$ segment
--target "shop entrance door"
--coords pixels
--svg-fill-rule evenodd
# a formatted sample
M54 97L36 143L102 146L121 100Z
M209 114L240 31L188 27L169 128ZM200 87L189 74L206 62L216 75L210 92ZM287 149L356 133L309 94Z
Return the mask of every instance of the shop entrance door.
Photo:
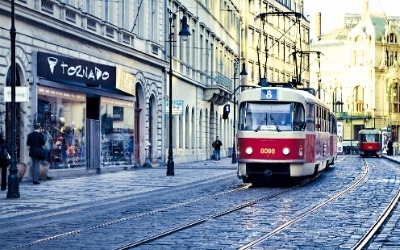
M100 140L100 121L98 120L88 119L86 120L87 128L86 145L87 151L86 156L87 168L94 169L100 169L100 156L101 150L99 150L99 145L101 145Z

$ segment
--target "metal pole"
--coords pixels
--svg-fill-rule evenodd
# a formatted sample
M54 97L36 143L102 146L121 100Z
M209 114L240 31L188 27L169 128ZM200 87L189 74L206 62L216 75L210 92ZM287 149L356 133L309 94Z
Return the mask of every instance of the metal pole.
M7 198L15 199L16 198L20 198L19 187L19 183L17 163L16 142L16 128L15 124L16 114L16 101L15 97L16 81L16 58L15 51L16 43L15 14L15 4L13 0L11 2L11 18L12 20L10 32L11 40L11 133L11 165L9 170L8 183L8 187Z
M236 164L237 163L236 146L236 83L238 67L238 61L235 62L234 75L234 101L233 105L234 109L233 122L233 138L232 155L232 164Z
M172 93L172 80L173 76L172 69L172 48L173 38L172 27L173 15L170 11L169 24L169 39L170 47L169 45L170 53L169 58L170 62L169 79L169 146L168 153L167 172L167 176L173 176L174 174L174 163L173 159L172 140L172 120L173 122L172 109L173 102Z
M389 83L388 98L389 107L388 111L389 115L389 122L388 126L390 129L391 131L392 115L392 83ZM391 140L391 135L390 138Z

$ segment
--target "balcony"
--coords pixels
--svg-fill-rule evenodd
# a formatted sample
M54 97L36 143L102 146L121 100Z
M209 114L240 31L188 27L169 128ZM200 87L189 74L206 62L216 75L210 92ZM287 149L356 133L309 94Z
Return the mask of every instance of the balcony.
M223 105L228 101L231 99L233 93L232 86L232 79L229 78L222 74L218 72L214 72L213 75L212 82L211 80L211 85L206 85L204 92L204 99L207 101L212 102L215 104L219 105Z

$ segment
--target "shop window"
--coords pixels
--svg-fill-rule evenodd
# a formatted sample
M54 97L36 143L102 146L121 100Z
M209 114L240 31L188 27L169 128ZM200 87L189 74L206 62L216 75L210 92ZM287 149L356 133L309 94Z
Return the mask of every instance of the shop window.
M45 137L45 149L48 150L47 160L50 164L51 169L71 168L82 167L86 166L85 134L86 106L86 98L83 94L39 86L38 89L38 107L36 120L41 124L43 133Z
M104 166L111 166L129 164L133 161L132 157L134 148L129 142L133 141L134 133L134 103L122 100L103 97L101 99L101 164Z

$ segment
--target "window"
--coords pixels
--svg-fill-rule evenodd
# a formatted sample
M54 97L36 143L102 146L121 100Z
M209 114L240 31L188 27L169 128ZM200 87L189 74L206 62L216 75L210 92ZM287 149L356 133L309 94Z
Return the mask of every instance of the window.
M129 164L130 160L130 153L128 149L130 138L133 134L134 124L134 110L133 103L126 101L111 98L101 97L101 132L101 163L103 166L108 165L113 165L117 162L120 164Z
M51 169L73 168L86 166L85 146L85 132L86 110L86 96L82 94L68 91L38 86L38 111L37 120L42 126L45 137L45 149L49 151L47 158Z
M246 103L242 103L239 109L239 130L275 131L297 131L305 129L305 122L304 107L299 103L281 103L259 102L250 102Z

